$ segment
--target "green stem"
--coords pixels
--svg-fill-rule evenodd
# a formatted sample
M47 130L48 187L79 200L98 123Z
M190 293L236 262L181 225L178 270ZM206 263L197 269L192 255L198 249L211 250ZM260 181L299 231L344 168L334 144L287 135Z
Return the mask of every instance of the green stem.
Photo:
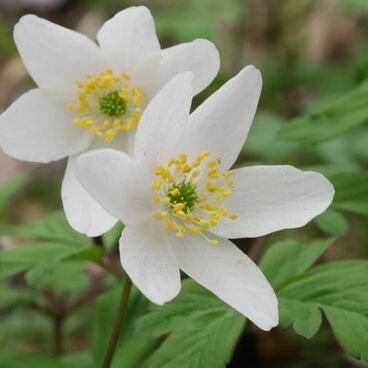
M115 322L112 334L109 343L104 359L103 368L109 368L111 364L120 333L121 329L123 323L127 308L129 296L132 284L132 282L128 276L126 276L126 280L122 291L119 308L117 318Z

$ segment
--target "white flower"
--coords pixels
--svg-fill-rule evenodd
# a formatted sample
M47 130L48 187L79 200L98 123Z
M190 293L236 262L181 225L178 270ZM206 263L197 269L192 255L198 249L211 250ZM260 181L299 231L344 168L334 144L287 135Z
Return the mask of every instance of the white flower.
M277 299L271 287L257 266L231 242L226 238L257 237L282 229L302 226L326 209L333 199L334 189L326 177L314 172L303 172L291 166L257 166L227 171L234 163L243 145L255 113L261 89L261 74L252 66L248 66L215 93L189 116L192 94L191 73L182 73L171 80L150 103L143 115L136 134L134 158L112 149L93 151L79 157L76 166L77 177L83 185L107 211L124 222L126 226L119 242L122 266L142 293L154 303L163 304L176 296L180 289L180 269L247 317L265 331L278 324Z
M21 160L36 162L48 162L69 156L66 173L62 185L62 196L64 208L69 221L75 229L90 236L96 236L107 231L116 223L116 219L105 211L80 185L74 174L74 162L79 153L107 146L128 152L132 145L136 126L146 104L164 84L179 72L190 71L194 74L193 93L198 93L212 81L219 69L219 54L212 43L202 39L161 50L151 14L147 8L141 6L125 9L104 24L97 34L98 45L83 35L32 15L24 16L15 27L14 34L15 42L25 65L38 87L21 96L0 118L0 146L8 155Z

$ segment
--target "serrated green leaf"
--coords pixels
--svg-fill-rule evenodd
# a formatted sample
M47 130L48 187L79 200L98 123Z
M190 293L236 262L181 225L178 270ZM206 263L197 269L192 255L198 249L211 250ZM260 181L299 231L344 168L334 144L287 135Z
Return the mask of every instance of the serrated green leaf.
M192 331L180 331L170 336L160 348L153 356L149 364L149 368L201 368L203 367L224 368L231 357L235 345L244 326L244 319L234 313L227 313L215 314L212 318L206 319L206 324L203 328ZM202 318L209 317L203 314Z
M354 312L343 310L341 308L327 307L325 306L323 309L327 317L335 335L349 354L355 358L364 360L368 363L368 320L367 316Z
M314 336L320 328L322 320L322 315L320 309L315 304L291 299L283 298L278 298L279 303L280 315L280 325L285 328L292 325L295 331L300 335L306 338L310 338Z
M230 359L235 345L244 327L245 318L224 303L208 291L191 280L185 280L182 284L182 291L174 300L161 307L153 307L151 312L139 319L136 325L137 335L145 337L156 337L171 334L154 354L148 364L149 368L172 368L176 367L191 368L208 366L215 368L225 367L225 365Z
M342 236L346 234L349 228L349 226L344 216L340 213L331 209L329 209L315 219L316 222L321 229L326 232L335 235Z
M8 277L35 267L55 267L56 264L62 261L66 260L83 252L87 248L70 246L63 243L53 242L43 242L39 243L33 243L14 247L10 249L1 251L0 254L0 278Z
M306 273L292 279L276 291L280 302L280 325L285 328L292 324L296 332L304 336L311 337L318 330L321 310L326 314L337 339L343 348L356 359L367 359L368 352L368 261L362 260L354 261L339 261L312 268Z
M129 300L129 303L117 348L115 352L111 368L134 368L139 367L152 352L158 344L158 339L139 338L134 335L134 324L136 320L147 312L149 304L146 298L133 287ZM113 328L117 314L121 291L121 285L118 285L113 288L99 297L97 303L92 341L92 352L97 367L101 366Z
M301 140L311 142L319 142L334 138L368 121L368 83L365 82L354 90L329 102L315 108L307 115L296 119L287 126L281 129L279 133L280 138L292 140Z
M332 238L328 238L326 239L318 239L306 244L297 240L280 241L269 248L263 257L260 263L260 267L269 281L275 289L279 288L292 278L303 273L311 267L321 255L332 243L334 239Z
M0 235L13 235L31 238L35 238L50 241L66 242L71 245L93 245L92 241L86 236L77 232L73 229L72 229L67 220L63 211L58 211L31 223L16 225L0 226Z

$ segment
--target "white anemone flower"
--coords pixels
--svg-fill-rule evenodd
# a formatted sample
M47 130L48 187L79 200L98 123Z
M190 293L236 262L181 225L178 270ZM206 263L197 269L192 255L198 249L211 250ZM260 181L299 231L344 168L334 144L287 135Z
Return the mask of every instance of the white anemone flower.
M229 171L243 146L255 113L261 90L261 74L252 66L248 66L216 92L191 114L190 109L192 96L191 73L182 73L172 79L147 106L138 127L135 141L134 158L112 149L93 151L80 156L76 164L76 176L93 197L110 213L123 221L126 226L120 240L120 253L122 266L142 293L154 303L163 304L176 296L180 289L180 269L263 329L267 331L278 324L278 307L274 291L258 267L227 238L258 237L281 229L300 227L325 210L331 202L334 194L333 185L322 175L315 172L304 172L290 166L253 166Z
M213 80L219 70L219 53L211 42L200 39L161 50L151 13L147 8L141 6L128 8L120 12L102 26L97 35L98 45L83 35L32 15L22 17L14 30L15 43L26 67L38 87L26 93L13 103L0 117L0 148L11 156L21 160L44 163L68 157L68 163L62 186L63 205L70 224L77 230L90 236L97 236L108 230L118 221L109 214L81 187L74 174L74 163L78 154L96 148L109 147L128 152L132 145L136 127L146 104L178 72L189 71L193 73L193 94L200 92Z

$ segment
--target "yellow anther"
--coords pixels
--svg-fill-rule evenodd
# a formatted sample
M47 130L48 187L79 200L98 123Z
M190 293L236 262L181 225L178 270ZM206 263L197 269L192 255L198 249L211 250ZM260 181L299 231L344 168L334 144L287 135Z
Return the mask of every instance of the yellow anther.
M231 171L227 171L223 173L223 177L226 178L231 177L232 176L232 172Z
M67 108L69 111L73 111L75 108L75 104L73 103L69 103L67 104Z
M233 220L235 220L239 217L235 214L231 214L227 217Z
M168 165L169 167L176 163L176 159L173 158L168 161Z
M155 219L163 219L167 218L168 214L166 211L158 211L160 212L156 212L152 214L152 217Z
M181 153L179 156L179 159L181 163L186 163L187 161L187 155L185 153Z
M210 192L215 192L217 188L215 184L211 181L210 181L206 183L206 189Z
M186 154L182 153L177 157L169 159L166 167L162 166L157 166L154 171L159 180L153 182L152 189L160 191L153 194L153 201L160 207L160 211L154 212L153 217L163 220L163 225L166 231L175 231L177 237L182 238L187 233L203 236L210 244L214 245L219 242L214 239L208 239L205 233L205 230L216 227L222 218L236 219L236 214L230 214L226 206L215 202L231 195L231 189L233 185L232 180L223 180L231 176L230 171L220 175L218 171L218 167L221 162L220 158L209 160L203 168L199 169L193 168L201 166L202 161L209 155L209 151L203 151L197 155L196 159L191 163L188 162L188 158ZM201 175L201 170L203 170L203 182L197 183L195 179Z
M209 161L207 165L208 165L209 168L213 168L217 167L218 163L218 161L216 160L213 160Z
M196 161L201 161L206 157L209 155L209 151L203 151L199 153L196 159Z
M162 184L163 183L159 180L155 180L157 181L154 181L151 183L152 189L157 190L159 190L161 188Z
M180 192L178 188L175 188L169 192L172 196L175 196L179 194Z
M197 226L187 226L186 228L188 232L189 232L195 235L199 235L201 232L201 227Z
M153 197L153 201L156 203L160 203L160 196L156 193L154 193L152 199Z
M168 197L164 197L162 201L162 203L163 205L168 206L170 203L170 198Z
M175 215L182 219L186 219L186 216L185 211L184 213L181 209L180 211L178 211L174 214L177 214Z
M186 163L186 165L185 163L182 169L183 172L186 173L190 172L192 168L191 167L190 165Z
M210 228L209 227L209 222L207 220L201 219L200 218L199 222L202 227L206 229Z
M173 210L176 212L181 210L185 208L185 204L181 203L176 203L178 204L173 205Z
M227 197L231 196L232 192L229 190L223 190L221 193L223 197Z
M214 179L218 179L219 177L217 168L216 168L209 170L207 174L208 178Z
M88 127L89 131L98 137L107 141L111 142L118 133L126 130L135 128L141 117L144 100L142 87L130 87L129 82L130 78L128 74L124 73L118 76L114 75L110 67L96 75L87 72L85 81L75 80L74 82L78 89L78 93L76 97L77 104L71 102L67 104L68 111L74 111L80 115L73 119L74 123L84 128ZM110 95L112 99L111 105L107 102L103 108L100 100ZM113 94L117 92L122 101L123 106L115 105L117 96ZM120 114L119 119L116 119L116 114Z

